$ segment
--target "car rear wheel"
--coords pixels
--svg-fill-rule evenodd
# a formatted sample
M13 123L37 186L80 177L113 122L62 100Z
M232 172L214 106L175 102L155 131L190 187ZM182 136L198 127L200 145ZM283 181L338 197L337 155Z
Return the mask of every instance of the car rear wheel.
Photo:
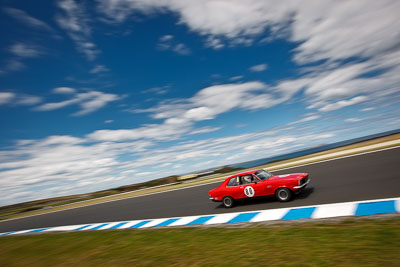
M276 192L276 194L275 194L278 200L282 202L286 202L290 200L292 196L292 192L289 189L285 188L279 188Z
M233 207L234 203L234 202L233 198L229 196L225 196L222 201L223 205L227 208L229 208Z

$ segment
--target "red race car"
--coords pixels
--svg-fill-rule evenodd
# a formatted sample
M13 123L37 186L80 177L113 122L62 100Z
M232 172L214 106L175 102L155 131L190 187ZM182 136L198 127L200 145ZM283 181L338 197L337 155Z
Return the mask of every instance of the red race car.
M234 175L229 177L218 187L209 191L210 200L217 202L222 202L225 207L229 208L233 206L235 200L271 195L275 195L278 200L282 202L285 202L290 200L293 194L299 192L306 187L310 180L307 173L301 173L282 175L274 175L262 169L259 169Z

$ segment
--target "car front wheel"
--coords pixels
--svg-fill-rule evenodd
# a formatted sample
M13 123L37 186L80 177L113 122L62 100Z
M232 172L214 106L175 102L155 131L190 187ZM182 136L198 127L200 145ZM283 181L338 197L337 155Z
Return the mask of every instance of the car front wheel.
M233 198L229 196L225 196L222 201L223 205L227 208L229 208L233 207L234 203L234 202Z
M292 193L289 189L285 188L279 188L276 192L276 194L275 194L278 200L282 202L286 202L290 200L292 195Z

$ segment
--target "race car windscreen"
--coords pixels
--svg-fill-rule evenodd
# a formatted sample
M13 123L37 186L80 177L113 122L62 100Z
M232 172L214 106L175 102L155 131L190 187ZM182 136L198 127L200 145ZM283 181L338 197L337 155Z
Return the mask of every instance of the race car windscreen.
M260 170L256 172L255 173L255 174L259 179L264 180L268 179L270 177L274 175L264 170Z

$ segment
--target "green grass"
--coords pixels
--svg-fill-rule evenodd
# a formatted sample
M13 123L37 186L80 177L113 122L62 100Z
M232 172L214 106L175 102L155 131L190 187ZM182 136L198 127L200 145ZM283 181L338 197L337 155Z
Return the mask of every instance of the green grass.
M338 223L326 223L316 222L292 225L276 226L251 226L247 228L173 228L138 230L102 231L31 235L0 238L0 266L191 266L329 266L400 266L400 217L390 219L345 221Z

